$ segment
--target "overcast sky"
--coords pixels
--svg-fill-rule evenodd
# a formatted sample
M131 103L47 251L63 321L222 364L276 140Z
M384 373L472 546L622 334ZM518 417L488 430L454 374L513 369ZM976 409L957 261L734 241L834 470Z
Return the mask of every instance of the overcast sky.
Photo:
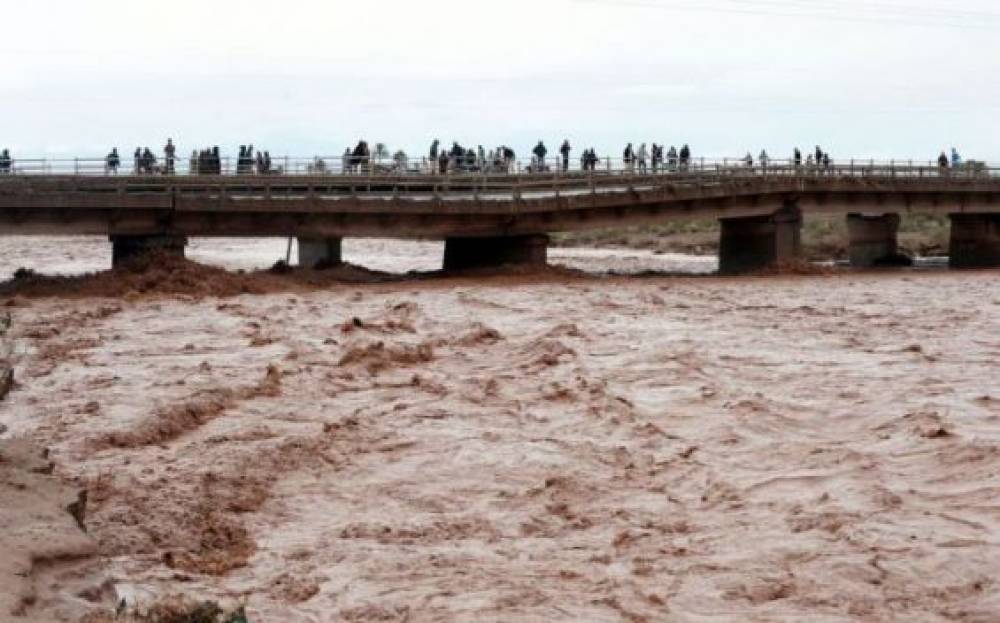
M820 143L836 156L930 158L953 144L967 157L1000 160L1000 8L995 0L469 0L241 0L159 0L151 3L98 0L3 0L0 42L0 143L20 155L102 155L113 145L130 152L138 144L159 148L170 135L183 151L218 143L229 154L248 141L282 155L338 154L360 138L423 154L432 138L490 147L506 142L523 154L541 137L553 150L565 136L575 145L620 153L624 142L690 143L697 155L734 156L766 147L773 156Z

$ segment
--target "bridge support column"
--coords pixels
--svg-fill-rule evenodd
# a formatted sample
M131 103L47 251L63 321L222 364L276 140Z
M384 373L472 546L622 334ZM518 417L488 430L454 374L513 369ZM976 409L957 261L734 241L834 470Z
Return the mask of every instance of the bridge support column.
M790 204L771 215L721 219L721 232L719 252L719 272L723 274L739 274L778 266L784 263L795 261L801 255L801 232L802 218L800 209L795 204Z
M951 225L949 263L952 268L977 268L1000 267L1000 214L977 214L958 213L950 215Z
M455 237L446 239L444 255L444 270L459 270L475 268L498 267L504 265L546 265L547 259L548 234L490 237Z
M186 236L160 235L111 235L110 239L112 243L112 268L117 267L131 259L151 251L156 251L184 259L184 250L187 244Z
M856 213L847 214L847 225L849 240L849 258L851 266L860 267L887 266L912 266L912 260L898 251L897 237L900 221L899 215L894 213L875 215L867 215Z
M342 238L298 238L298 266L308 268L326 268L340 265L342 261Z

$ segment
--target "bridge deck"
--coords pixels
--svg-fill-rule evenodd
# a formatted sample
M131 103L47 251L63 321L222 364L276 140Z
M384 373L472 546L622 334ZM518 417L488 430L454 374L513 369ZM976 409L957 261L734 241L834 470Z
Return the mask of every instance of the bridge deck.
M689 218L723 218L768 214L794 201L806 212L1000 212L1000 176L990 169L952 171L935 167L847 167L814 168L785 166L767 168L721 167L649 174L620 171L577 172L536 175L478 175L130 176L0 175L0 234L74 233L87 234L170 233L193 236L230 236L255 235L433 237L502 235L564 231Z

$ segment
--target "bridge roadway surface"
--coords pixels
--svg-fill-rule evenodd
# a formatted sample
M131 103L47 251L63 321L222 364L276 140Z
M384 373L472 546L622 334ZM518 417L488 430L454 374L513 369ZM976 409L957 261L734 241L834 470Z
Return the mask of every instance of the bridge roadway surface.
M812 213L868 214L878 218L903 212L944 213L952 216L952 251L961 256L955 265L996 265L1000 251L1000 171L987 168L951 170L924 166L848 166L825 168L784 166L761 168L715 166L654 174L614 171L505 175L282 175L154 176L0 175L0 235L107 234L116 244L116 262L154 239L184 240L188 237L233 236L295 236L310 243L309 262L325 258L339 262L339 241L344 237L378 237L446 239L445 266L458 267L502 262L543 262L546 233L639 225L684 219L709 218L722 219L721 266L724 273L748 270L797 256L802 215ZM856 222L859 239L877 255L894 255L898 216L894 223Z

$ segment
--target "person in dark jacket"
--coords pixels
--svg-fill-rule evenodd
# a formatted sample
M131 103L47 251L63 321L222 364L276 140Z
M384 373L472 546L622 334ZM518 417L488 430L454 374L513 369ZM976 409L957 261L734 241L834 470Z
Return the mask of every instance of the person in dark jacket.
M113 175L117 175L117 172L120 165L120 157L118 153L117 148L113 148L111 152L106 157L106 162L105 167L107 172Z
M147 174L152 174L155 164L155 157L150 149L147 146L142 153L140 158L141 170Z
M167 143L164 148L165 162L165 173L169 175L173 174L175 170L175 162L176 148L169 137Z
M571 150L570 144L567 138L563 143L560 148L560 153L562 157L562 168L563 172L568 171L569 165L569 158Z
M544 170L545 162L545 158L547 154L547 150L542 141L540 139L538 143L535 147L532 152L537 159L537 163L540 170Z

